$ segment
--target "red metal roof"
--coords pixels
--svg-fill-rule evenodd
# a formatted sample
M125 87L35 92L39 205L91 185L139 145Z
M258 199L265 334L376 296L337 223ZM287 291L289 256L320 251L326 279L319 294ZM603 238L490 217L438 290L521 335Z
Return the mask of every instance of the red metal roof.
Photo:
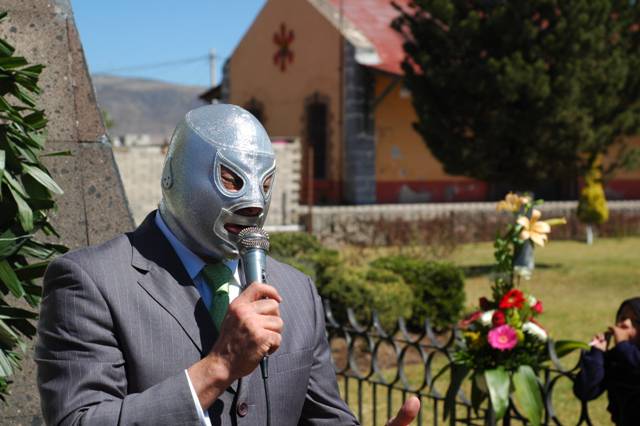
M403 40L400 34L390 27L391 21L400 14L391 4L391 0L328 0L338 10L342 9L345 18L352 22L355 27L363 33L375 47L380 58L381 63L370 67L398 75L403 74L400 64L405 56L402 46ZM403 7L407 6L410 0L396 0L396 3Z

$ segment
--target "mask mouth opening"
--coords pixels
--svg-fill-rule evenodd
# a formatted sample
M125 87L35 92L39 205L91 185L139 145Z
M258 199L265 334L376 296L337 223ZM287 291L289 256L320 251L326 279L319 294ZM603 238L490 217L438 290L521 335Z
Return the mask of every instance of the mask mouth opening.
M247 206L235 209L222 220L222 227L231 235L236 236L244 229L249 227L258 226L262 221L264 214L264 208L253 205L254 206Z

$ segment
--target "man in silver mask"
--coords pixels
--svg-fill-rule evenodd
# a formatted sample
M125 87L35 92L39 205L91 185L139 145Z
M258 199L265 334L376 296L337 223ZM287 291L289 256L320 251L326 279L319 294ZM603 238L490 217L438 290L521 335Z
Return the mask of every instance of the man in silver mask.
M262 226L267 215L276 161L266 131L252 115L239 107L219 104L202 107L189 112L174 132L162 174L163 197L158 212L152 212L136 230L97 246L69 253L53 261L46 272L36 351L38 382L46 424L135 425L264 425L267 407L260 369L255 368L263 357L270 355L269 369L271 417L272 425L350 425L358 423L344 402L340 399L325 332L323 308L313 282L300 272L268 257L266 283L243 283L236 245L239 231L248 226ZM416 414L420 402L411 398L390 425L407 425Z
M236 106L218 104L197 109L188 113L183 121L176 128L164 166L162 181L163 198L160 204L160 212L167 225L184 244L198 254L214 258L234 258L238 256L235 239L239 231L244 227L263 225L269 206L272 182L275 170L275 158L270 139L262 126L251 114Z

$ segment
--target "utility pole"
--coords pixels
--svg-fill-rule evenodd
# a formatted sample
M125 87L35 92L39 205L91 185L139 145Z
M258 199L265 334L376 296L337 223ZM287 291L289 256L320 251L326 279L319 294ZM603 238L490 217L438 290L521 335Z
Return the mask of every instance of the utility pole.
M211 88L216 87L216 50L214 49L210 49L209 55L210 71L210 78Z

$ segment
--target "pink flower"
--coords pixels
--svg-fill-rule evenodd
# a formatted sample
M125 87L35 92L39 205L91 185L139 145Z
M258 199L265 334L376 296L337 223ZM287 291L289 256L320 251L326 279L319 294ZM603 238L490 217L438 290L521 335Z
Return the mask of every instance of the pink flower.
M533 307L533 311L538 314L541 314L543 311L542 302L538 300L534 306Z
M488 342L492 347L501 351L509 350L516 346L518 341L516 332L513 328L508 325L501 325L489 331L488 336Z

